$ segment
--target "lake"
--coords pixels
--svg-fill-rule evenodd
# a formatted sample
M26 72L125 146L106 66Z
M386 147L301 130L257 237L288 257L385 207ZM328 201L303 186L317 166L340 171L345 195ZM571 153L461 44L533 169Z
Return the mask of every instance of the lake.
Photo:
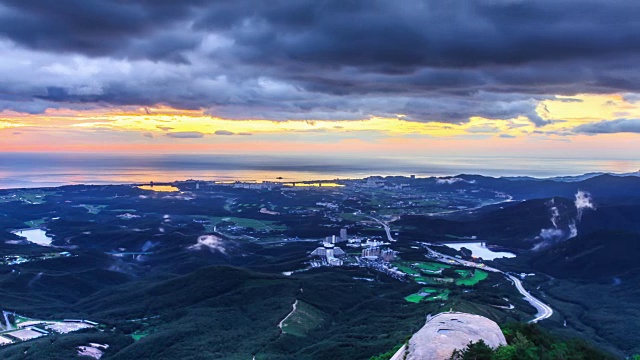
M36 229L16 230L11 232L19 236L25 237L28 241L39 245L46 246L50 246L53 239L51 237L47 236L45 231L41 229L37 228Z
M512 258L516 256L515 254L508 252L501 252L493 251L486 247L487 246L482 246L483 242L467 242L463 243L460 242L456 243L444 243L442 244L449 247L459 251L463 247L464 247L472 251L473 256L480 257L485 260L493 260L497 258Z

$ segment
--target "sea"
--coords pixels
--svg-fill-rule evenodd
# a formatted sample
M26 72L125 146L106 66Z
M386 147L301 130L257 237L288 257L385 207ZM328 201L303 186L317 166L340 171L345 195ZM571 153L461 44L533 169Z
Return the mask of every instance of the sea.
M580 175L591 172L604 172L621 173L639 171L640 160L575 159L567 158L524 158L467 156L463 157L430 156L353 158L349 157L323 157L319 155L285 155L281 156L193 154L97 154L75 153L0 153L0 189L50 187L75 184L120 184L158 182L167 182L190 179L224 181L291 181L347 179L364 178L370 176L452 176L460 174L478 174L488 176L529 176L542 178L546 177Z

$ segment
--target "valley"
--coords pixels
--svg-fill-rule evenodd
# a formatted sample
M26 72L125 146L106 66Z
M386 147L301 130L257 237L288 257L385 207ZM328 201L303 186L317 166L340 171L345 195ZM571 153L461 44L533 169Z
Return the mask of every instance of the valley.
M388 351L422 326L425 315L451 310L482 315L502 325L531 322L564 337L578 337L620 357L640 352L640 343L629 337L621 318L599 325L609 314L595 310L616 307L615 296L598 298L599 306L579 294L595 290L617 292L621 298L632 299L637 239L636 204L640 204L640 179L604 175L575 182L506 179L464 175L448 178L371 177L363 180L334 180L292 185L274 183L219 183L195 180L143 187L127 185L79 185L45 189L0 190L5 205L0 211L0 290L2 311L27 315L49 325L57 319L89 319L102 327L55 335L53 344L41 338L0 346L0 357L17 360L20 353L42 354L54 348L68 354L89 343L105 344L100 350L104 359L175 358L207 343L206 357L273 359L368 358ZM628 251L621 252L603 239L613 239ZM576 205L578 196L592 206ZM630 299L629 312L640 305ZM25 236L37 231L39 238Z

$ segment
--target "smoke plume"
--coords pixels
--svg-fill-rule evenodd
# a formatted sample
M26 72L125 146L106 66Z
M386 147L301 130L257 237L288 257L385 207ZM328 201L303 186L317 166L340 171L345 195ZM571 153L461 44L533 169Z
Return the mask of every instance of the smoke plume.
M575 195L574 205L575 205L577 212L575 218L571 219L564 225L560 224L561 215L559 210L555 203L555 199L552 199L545 204L549 207L550 217L550 221L554 227L550 228L543 228L536 239L542 240L541 242L536 244L533 248L534 251L545 248L555 243L561 242L570 238L578 236L577 223L581 221L582 215L584 210L587 209L596 210L592 197L589 192L579 190Z
M27 286L30 287L32 287L34 283L42 278L43 272L40 272L31 279L33 280L30 280Z
M580 221L583 213L583 210L586 209L596 210L596 208L592 201L591 193L579 190L575 195L575 201L574 203L577 209L577 221Z
M560 215L558 208L555 205L555 199L551 199L547 204L550 208L551 217L550 220L554 227L555 228L559 227L558 226L557 222Z

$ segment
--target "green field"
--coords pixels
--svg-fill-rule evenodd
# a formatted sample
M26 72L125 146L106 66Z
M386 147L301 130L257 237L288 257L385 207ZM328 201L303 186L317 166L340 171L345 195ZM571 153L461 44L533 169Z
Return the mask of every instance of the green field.
M417 275L422 275L424 272L428 275L437 274L443 269L452 267L449 265L432 262L415 262L401 261L393 264L401 271L408 275L413 276L418 276L415 281L421 281L426 282L424 277Z
M427 301L448 300L449 296L449 291L450 290L446 289L445 290L437 295L431 296L424 299L426 301Z
M403 265L397 264L397 268L404 273L411 276L416 276L420 274L420 272L416 270L411 267Z
M146 332L141 331L137 331L133 333L132 332L131 337L132 337L134 341L138 341L144 337L148 336L149 334Z
M405 298L406 301L414 303L418 303L421 301L430 301L443 300L447 300L449 295L449 289L441 289L431 288L425 287L416 293L409 295Z
M471 277L472 275L472 271L470 270L466 270L466 269L464 270L455 270L456 273L459 274L460 277L463 278Z
M281 231L287 229L286 225L276 224L276 221L262 220L258 220L249 218L237 217L205 217L210 220L211 220L212 224L216 225L223 222L231 222L238 226L248 228L253 228L258 231L264 230L271 231ZM213 229L207 229L210 231Z
M21 191L16 192L17 198L10 198L10 200L18 200L29 203L34 204L41 204L45 203L44 197L56 194L56 191L45 191L38 189L29 190Z
M414 278L414 280L418 283L433 284L438 282L433 279L435 278L429 277L419 276Z
M106 205L92 205L82 204L77 206L84 208L88 211L89 214L97 214L101 212L105 207L106 209Z
M487 279L488 273L484 271L476 269L471 275L471 271L463 270L455 271L462 275L464 275L460 272L467 271L467 276L459 279L455 280L456 285L464 285L471 286L475 285L481 281Z
M406 297L405 298L406 301L414 303L418 303L425 297L418 294L412 294Z
M46 220L46 218L41 218L43 219L39 219L27 221L23 222L30 228L36 228L41 226Z
M450 268L451 266L446 264L431 262L418 262L413 265L421 270L429 272L438 272L442 269L446 268Z
M28 321L34 320L19 315L15 315L15 323L18 324Z
M451 265L433 262L419 262L399 261L392 264L404 273L412 277L415 282L423 284L433 284L454 283L459 286L461 285L472 286L485 279L488 277L488 273L481 270L463 269L453 270L460 277L456 279L449 277L443 277L440 274L442 270L451 268Z
M282 329L283 333L301 337L306 336L309 332L318 327L324 322L328 315L315 307L302 301L297 301L296 309L282 324Z

